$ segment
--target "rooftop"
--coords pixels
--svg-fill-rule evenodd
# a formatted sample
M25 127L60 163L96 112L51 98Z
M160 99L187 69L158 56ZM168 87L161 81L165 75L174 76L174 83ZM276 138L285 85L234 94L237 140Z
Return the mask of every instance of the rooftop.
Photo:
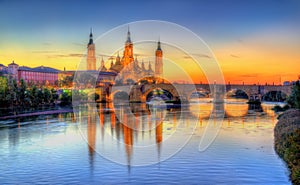
M52 73L57 73L61 71L54 68L42 66L37 67L33 68L31 68L26 66L22 66L17 70L22 71L28 71L37 72Z

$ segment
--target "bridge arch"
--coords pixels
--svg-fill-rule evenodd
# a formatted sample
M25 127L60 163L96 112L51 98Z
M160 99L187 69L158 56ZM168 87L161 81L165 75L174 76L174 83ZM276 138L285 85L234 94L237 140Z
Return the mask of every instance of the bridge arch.
M146 95L146 102L148 102L153 99L158 98L165 101L172 100L173 98L173 94L166 90L159 88L155 88Z
M202 89L202 88L200 89L198 88L194 90L188 94L188 100L190 101L192 99L205 98L209 98L210 96L210 91L206 89Z
M109 98L111 99L109 100L116 100L114 99L123 100L128 100L126 101L130 100L130 96L129 95L126 91L121 90L118 90L114 91L111 93Z
M244 88L231 88L233 89L228 89L226 92L225 98L228 99L232 98L241 99L250 99L250 95L251 96L249 92L247 92L247 90L242 89Z
M142 102L146 102L147 101L147 97L149 94L150 93L156 89L161 89L161 90L170 94L172 99L170 100L173 100L177 98L179 98L179 94L175 87L174 86L170 84L168 86L157 84L159 85L154 85L145 90L144 93L141 94L141 98Z

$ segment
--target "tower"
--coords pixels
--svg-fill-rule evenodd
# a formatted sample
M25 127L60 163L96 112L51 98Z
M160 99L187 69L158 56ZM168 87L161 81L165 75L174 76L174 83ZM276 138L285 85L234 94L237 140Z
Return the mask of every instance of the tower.
M123 66L125 66L132 62L134 60L133 55L133 43L131 41L130 33L129 28L128 26L127 39L125 43L125 48L123 58Z
M161 44L159 39L158 43L157 48L155 55L156 56L155 59L155 76L158 77L162 78L163 70L163 61L162 63L163 52L161 48Z
M103 58L102 56L101 65L99 69L99 71L106 71L107 70L105 66L105 64Z
M9 75L10 75L16 80L18 80L18 70L19 66L20 65L16 64L13 60L12 63L8 64L8 71Z
M87 70L96 70L96 64L95 49L95 44L93 42L93 38L92 29L91 29L89 37L89 42L87 46Z

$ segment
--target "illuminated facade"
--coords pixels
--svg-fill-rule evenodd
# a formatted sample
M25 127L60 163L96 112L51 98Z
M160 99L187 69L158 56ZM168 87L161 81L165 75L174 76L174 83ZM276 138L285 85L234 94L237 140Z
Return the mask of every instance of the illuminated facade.
M91 30L89 38L89 42L87 46L87 70L96 70L96 63L95 48L95 44L93 42L93 37L92 30Z
M51 84L55 84L58 80L58 74L60 71L56 69L48 67L42 66L37 67L33 68L28 67L24 66L22 66L18 68L18 80L19 82L22 78L25 82L40 83Z
M18 83L22 79L26 82L51 84L55 84L58 80L58 73L61 71L50 67L42 66L37 67L33 68L25 66L20 66L16 63L14 61L11 63L7 65L9 66L5 67L4 65L0 65L1 69L0 67L1 72L7 76L9 76L16 80Z
M105 72L115 72L119 74L116 80L121 80L124 82L129 79L134 80L132 81L137 81L142 78L147 77L155 76L158 77L162 77L163 71L163 63L162 59L163 55L163 50L162 52L160 41L158 43L157 49L155 54L156 56L154 70L151 63L150 62L146 64L142 61L141 64L138 60L136 56L134 59L133 44L131 40L130 31L128 30L127 34L127 38L125 43L124 50L122 58L118 54L116 57L115 61L111 61L110 67L108 69L105 65L102 57L101 65L99 69L100 71Z

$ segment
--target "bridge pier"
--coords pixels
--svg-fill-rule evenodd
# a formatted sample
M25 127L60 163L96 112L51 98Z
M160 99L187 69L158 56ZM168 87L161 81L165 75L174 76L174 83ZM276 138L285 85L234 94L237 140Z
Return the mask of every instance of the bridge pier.
M251 103L261 103L261 101L262 95L260 94L251 94L250 96L249 94L249 98L248 102Z
M266 94L271 91L280 91L288 95L291 93L291 86L275 86L269 85L265 86L261 85L233 85L235 84L226 85L226 91L224 85L220 85L216 84L212 85L206 84L154 84L133 85L115 86L111 85L113 84L107 84L101 87L97 87L96 93L100 96L100 100L109 102L113 101L114 95L117 91L122 91L126 92L129 96L129 101L134 102L138 102L145 103L148 94L154 89L159 88L167 91L171 93L173 97L173 100L179 99L189 101L191 93L192 93L200 89L206 90L213 97L215 102L222 101L229 90L235 89L244 91L248 96L249 102L253 102L257 103L262 101L262 97Z

